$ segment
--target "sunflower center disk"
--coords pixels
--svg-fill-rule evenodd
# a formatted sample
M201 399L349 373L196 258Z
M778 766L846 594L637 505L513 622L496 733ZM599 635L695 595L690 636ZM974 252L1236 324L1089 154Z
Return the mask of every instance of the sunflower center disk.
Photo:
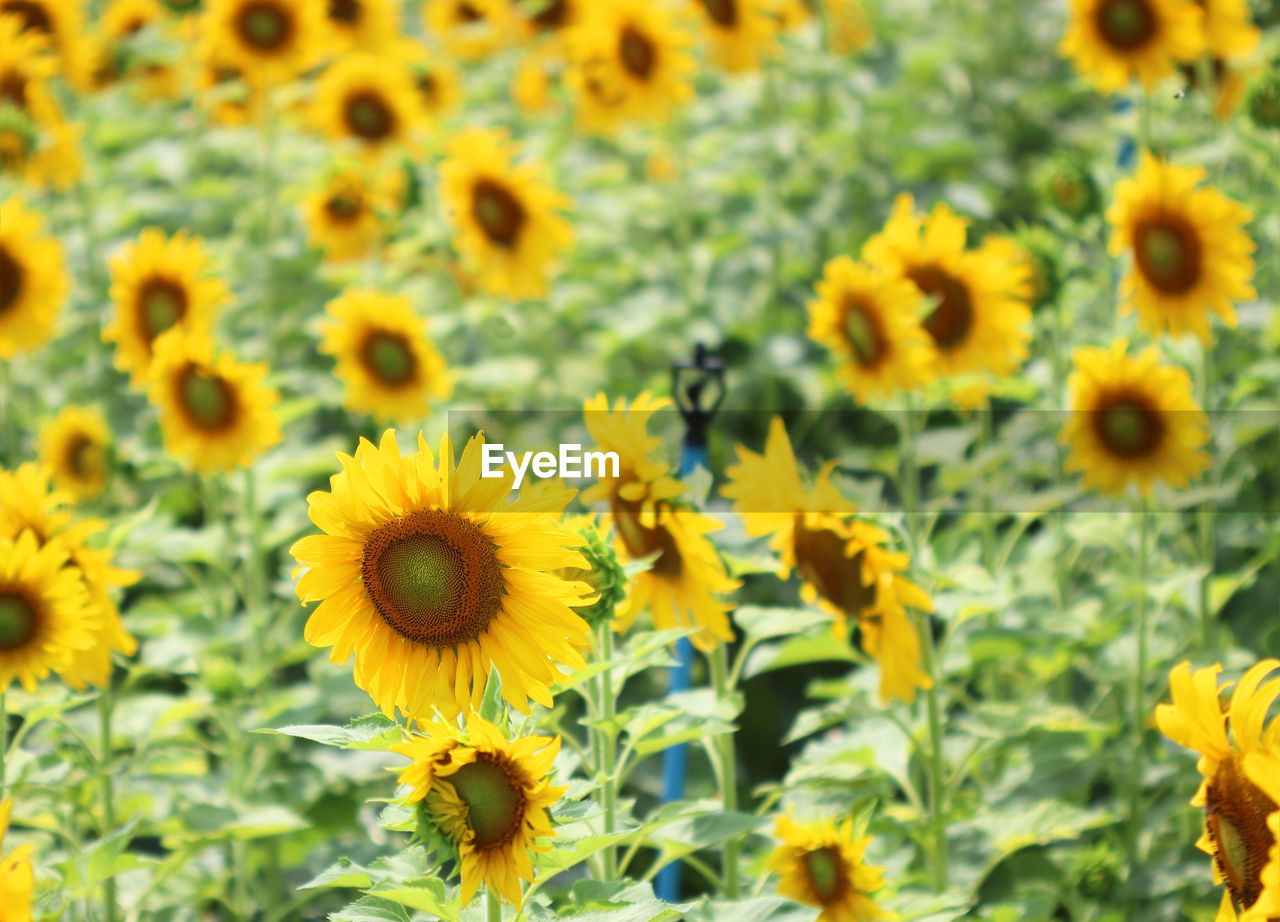
M508 767L498 762L478 759L460 769L448 778L468 809L468 823L474 834L475 845L483 849L503 846L509 843L519 831L524 818L525 798L511 775Z
M495 555L493 542L474 523L442 510L419 510L381 527L367 538L362 558L362 578L374 606L385 622L405 639L433 647L451 647L471 641L485 631L500 608L503 590L502 568Z
M1215 861L1225 880L1233 898L1246 909L1252 907L1262 894L1262 874L1275 840L1267 822L1267 817L1279 807L1246 776L1238 756L1234 756L1221 764L1206 791L1206 829L1216 848Z
M852 557L846 554L846 539L827 529L811 530L798 525L795 532L795 550L798 568L823 598L851 617L857 617L876 603L876 586L862 584L862 568L865 552L859 549Z
M405 339L398 334L385 331L376 331L367 338L361 353L366 366L381 382L392 385L402 385L414 379L416 370L416 360Z
M179 393L184 411L194 425L207 431L214 431L226 428L232 422L237 408L235 395L231 388L221 376L210 373L191 365L182 373L179 383Z
M1152 38L1156 31L1156 19L1147 0L1109 0L1098 7L1097 22L1099 30L1106 41L1115 47L1126 50L1140 47Z
M806 872L813 890L823 904L832 902L842 892L842 869L840 860L834 849L828 846L822 847L806 852L803 859Z
M855 300L847 304L844 322L844 330L849 344L861 364L871 366L876 365L884 350L885 343L877 321L865 306Z
M345 120L352 133L366 140L379 140L388 136L393 132L395 123L394 115L381 97L371 92L360 92L350 97L345 104L344 111Z
M923 294L936 300L936 305L922 323L941 351L951 351L964 343L973 325L974 318L972 300L967 285L936 266L926 265L913 268L906 274Z
M177 324L185 314L186 300L182 290L173 283L163 279L153 279L146 283L140 297L143 321L149 339L153 339Z
M22 267L12 257L6 248L0 245L0 315L7 313L18 302L23 279Z
M24 29L52 35L52 24L47 12L41 4L32 2L28 0L11 0L0 7L0 12L17 16L22 20Z
M361 9L357 0L329 0L327 11L329 20L341 22L352 26L359 21Z
M247 42L261 50L271 51L280 48L288 39L291 23L286 13L274 4L266 3L246 5L240 16L240 32Z
M0 650L12 650L23 646L33 634L36 619L35 611L23 595L12 593L0 593Z
M647 79L652 73L657 62L657 53L652 41L633 27L627 26L620 33L618 50L620 57L628 71L642 79Z
M506 187L487 179L478 181L474 187L472 197L473 213L488 238L498 245L509 248L515 246L525 221L525 209Z
M1201 273L1201 250L1198 238L1192 230L1179 222L1165 220L1140 225L1136 233L1135 259L1142 273L1153 286L1166 294L1181 294L1193 288Z
M1099 434L1106 447L1114 454L1129 458L1145 456L1157 446L1162 436L1163 427L1156 413L1143 402L1127 397L1120 397L1100 409L1097 420Z
M737 24L738 16L736 0L701 0L702 4L713 21L726 28L732 28Z

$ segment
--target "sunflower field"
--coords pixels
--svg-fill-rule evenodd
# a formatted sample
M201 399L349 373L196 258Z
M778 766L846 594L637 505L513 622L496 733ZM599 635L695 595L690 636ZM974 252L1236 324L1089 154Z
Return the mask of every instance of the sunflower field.
M951 922L1280 922L1280 1L1225 0L0 0L0 922Z

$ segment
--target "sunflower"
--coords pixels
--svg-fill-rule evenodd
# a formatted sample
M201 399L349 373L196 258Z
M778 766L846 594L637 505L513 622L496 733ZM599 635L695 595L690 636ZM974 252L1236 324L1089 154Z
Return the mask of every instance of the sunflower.
M263 114L264 98L263 88L248 80L244 72L219 58L206 47L200 55L195 81L196 92L195 101L216 123L230 127L236 127L258 121Z
M1262 891L1256 903L1243 914L1243 922L1266 922L1280 916L1280 806L1268 817L1268 827L1273 843L1268 863L1263 867L1260 876ZM1244 761L1247 777L1275 804L1280 804L1280 725L1280 721L1273 721L1271 733L1277 738L1269 744L1270 754L1259 752L1250 753Z
M402 457L390 428L376 447L362 438L354 456L338 455L344 470L331 478L331 492L314 492L308 497L311 518L325 533L302 538L290 550L304 572L296 588L302 602L323 601L308 619L305 637L314 646L332 646L331 661L339 664L355 653L354 679L389 717L396 710L425 723L436 709L449 719L480 704L491 668L498 668L504 698L527 714L530 700L551 707L550 687L562 674L556 664L583 667L578 648L587 644L589 629L571 608L585 603L586 585L568 582L554 574L559 568L586 566L574 547L583 540L560 525L558 517L572 492L506 502L514 477L480 478L482 435L470 439L457 465L446 433L437 460L420 434L417 451Z
M428 337L426 321L415 314L407 297L384 294L374 291L348 290L328 304L320 351L337 359L336 373L346 386L345 406L354 411L372 413L380 418L401 419L427 416L432 399L446 400L452 389L443 358Z
M618 478L603 478L582 496L584 503L602 501L608 504L607 524L613 528L618 554L625 562L655 556L650 568L634 575L625 604L617 611L616 628L625 632L647 608L657 629L695 628L691 641L701 649L710 650L718 643L734 640L727 613L733 607L721 597L737 590L739 582L730 578L708 534L721 528L723 524L677 502L688 488L670 475L668 463L653 456L662 441L646 432L650 415L668 404L644 392L629 405L620 398L611 411L604 393L585 402L586 426L602 450L616 452L620 460Z
M1121 494L1131 482L1137 482L1144 495L1149 494L1155 479L1174 487L1182 487L1208 467L1209 457L1202 449L1209 439L1208 422L1193 398L1191 381L1184 369L1159 364L1158 350L1151 346L1135 357L1127 354L1127 340L1119 339L1109 349L1082 347L1074 353L1075 370L1068 380L1072 406L1058 440L1071 446L1066 469L1083 472L1086 485L1113 494Z
M778 578L787 580L794 570L802 579L802 597L833 615L833 635L844 641L851 624L860 628L863 649L881 665L880 696L882 703L894 698L913 702L917 689L931 687L930 678L921 670L921 641L906 611L906 605L928 613L934 609L931 597L901 574L909 567L909 557L886 549L890 536L883 529L854 517L855 507L843 497L830 479L835 463L825 465L806 488L783 422L776 416L771 422L763 456L740 445L736 447L738 463L727 469L728 482L720 490L743 520L746 532L753 537L770 536L770 548L779 555Z
M414 761L400 773L399 781L411 789L405 801L422 804L428 821L448 838L460 857L463 906L470 902L482 883L518 907L522 901L520 881L535 881L530 852L548 852L551 846L535 841L554 835L548 812L568 787L550 786L548 779L560 746L560 738L530 736L508 741L495 726L474 714L467 717L465 732L437 723L426 724L427 736L414 736L390 748Z
M136 241L125 245L110 261L112 282L110 294L115 306L115 316L103 331L103 340L116 342L115 367L130 374L134 387L143 386L148 376L156 337L174 327L202 332L210 330L215 312L230 300L229 290L223 281L209 273L210 261L201 239L181 231L169 238L156 228L143 229Z
M1257 905L1263 893L1263 874L1277 840L1268 818L1279 809L1278 801L1251 780L1245 762L1257 769L1256 754L1263 753L1273 758L1280 754L1280 719L1273 719L1267 727L1268 708L1280 697L1280 677L1272 676L1280 667L1280 660L1266 659L1246 671L1225 707L1220 696L1228 686L1219 686L1220 665L1194 671L1184 662L1173 669L1170 675L1172 703L1157 706L1155 716L1160 731L1172 741L1200 753L1197 767L1204 779L1190 803L1205 810L1205 831L1196 846L1213 857L1215 883L1226 883L1218 920L1236 920L1236 908L1257 919Z
M92 499L101 493L106 481L107 471L107 425L98 410L75 406L66 406L42 428L39 441L41 461L52 471L55 482L80 500Z
M312 117L317 129L330 138L349 142L366 154L377 155L403 146L422 123L423 115L414 81L408 69L393 58L390 62L370 53L356 52L347 55L324 71L316 84L312 109Z
M427 34L442 44L448 54L465 61L478 60L507 45L512 39L515 22L509 0L427 0L423 14Z
M852 394L861 402L903 390L913 390L929 382L934 352L932 342L921 325L924 304L918 289L908 278L886 276L843 255L827 263L823 280L817 284L817 299L809 304L809 337L827 346L842 361L837 372Z
M574 240L571 227L558 213L572 205L571 199L543 183L541 163L514 164L515 149L504 131L475 129L458 134L450 143L448 159L440 166L440 194L445 209L456 224L455 248L471 263L483 288L491 293L519 297L537 297L546 294L549 263Z
M869 897L884 885L883 870L865 864L865 853L871 841L869 836L855 838L850 819L839 825L830 820L801 825L785 815L777 817L775 834L783 842L769 857L767 867L781 876L777 892L798 902L822 908L817 922L859 922L887 918L886 914Z
M19 846L7 854L3 854L3 840L8 831L13 801L6 797L0 803L0 905L5 907L7 922L32 922L32 902L34 887L34 875L31 858L33 849L30 845ZM0 715L4 720L8 715Z
M357 50L369 52L382 52L397 38L399 30L397 5L390 0L327 0L326 13L331 35L342 52Z
M1231 302L1253 298L1254 243L1243 228L1252 216L1249 210L1211 187L1195 188L1206 177L1203 168L1170 166L1146 152L1136 177L1120 181L1116 188L1116 200L1106 214L1113 228L1109 248L1114 255L1129 253L1134 263L1122 282L1122 311L1137 309L1143 328L1155 336L1167 331L1176 336L1192 331L1207 345L1211 340L1208 311L1216 312L1228 326L1234 327L1237 319Z
M956 215L945 203L940 203L926 219L915 215L912 195L904 194L897 199L892 215L881 233L868 240L862 252L865 261L889 274L907 277L933 304L921 322L935 345L939 373L949 376L983 371L998 375L1011 374L1028 355L1031 313L1027 303L1032 294L1030 268L1010 258L1007 249L991 241L976 249L966 249L967 221Z
M672 10L648 0L617 0L592 9L568 38L571 65L565 81L575 99L580 122L586 129L608 134L627 121L666 121L676 106L693 97L690 78L696 67L689 49L694 41L688 32L676 25Z
M37 213L27 209L20 198L13 197L0 204L0 361L35 350L51 336L57 316L65 303L69 282L64 265L62 247L56 239L42 234L42 219Z
M322 50L324 7L312 0L210 0L201 28L206 55L220 59L255 82L266 84L287 82L313 66Z
M710 55L716 65L727 71L735 73L759 69L762 59L777 50L776 34L777 24L773 16L770 0L694 0L693 5L699 12L710 42Z
M199 473L234 470L247 465L281 440L280 426L273 409L279 395L263 383L267 370L266 365L242 363L226 352L216 353L213 341L205 332L176 328L157 338L149 379L149 397L159 410L167 451Z
M1159 82L1175 73L1177 63L1194 61L1204 48L1203 13L1193 0L1071 0L1071 22L1058 50L1073 59L1077 68L1100 92L1123 90L1134 76L1149 90Z
M315 190L304 197L302 206L309 237L313 243L322 249L328 261L341 261L366 257L380 245L390 231L390 214L400 206L403 195L403 173L393 170L375 173L358 164L341 162L333 165L324 175Z

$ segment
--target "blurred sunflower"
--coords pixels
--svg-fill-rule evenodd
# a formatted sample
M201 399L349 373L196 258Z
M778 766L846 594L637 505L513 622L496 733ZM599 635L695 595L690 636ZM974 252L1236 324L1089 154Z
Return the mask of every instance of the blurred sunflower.
M427 0L423 12L424 22L427 34L440 43L448 54L464 61L477 61L510 43L516 23L509 0Z
M3 850L3 841L8 831L13 803L9 797L0 801L0 905L5 908L7 922L31 922L34 885L34 873L32 865L32 845L23 845L5 854Z
M693 0L693 6L698 10L709 40L711 60L718 66L727 71L735 73L759 69L762 58L776 52L777 21L773 14L773 0Z
M1208 466L1210 457L1202 449L1209 439L1208 422L1193 398L1190 378L1182 368L1160 365L1157 349L1150 347L1137 356L1127 355L1127 340L1119 339L1109 349L1084 347L1074 353L1075 370L1068 379L1072 407L1058 439L1072 449L1066 463L1067 471L1083 471L1086 486L1120 495L1130 483L1137 482L1143 494L1149 494L1155 479L1181 488Z
M427 416L432 399L446 400L452 390L444 360L428 337L426 321L414 313L408 298L371 291L348 290L327 305L328 318L322 329L323 340L318 350L337 359L336 373L346 386L344 405L354 411L370 412L380 419L404 419Z
M42 220L38 213L28 210L20 198L12 197L0 204L0 361L35 350L52 335L57 316L65 302L70 283L64 265L62 247L56 239L42 234Z
M201 238L180 231L168 238L157 228L145 228L136 240L125 245L110 261L111 284L110 293L115 309L114 317L102 332L103 340L116 343L115 367L130 374L133 386L142 387L148 377L156 337L175 327L201 332L211 329L214 313L230 301L230 293L223 280L210 274L210 261Z
M586 585L564 581L554 571L586 564L575 548L583 540L559 524L559 518L572 490L507 502L513 478L508 470L499 478L480 478L483 436L471 438L456 465L448 435L442 437L438 460L419 434L418 451L402 456L390 428L377 447L362 438L354 457L339 453L343 470L331 478L331 492L314 492L308 497L311 519L325 533L302 538L290 548L299 565L298 595L304 603L322 601L307 621L305 637L314 647L332 646L331 662L340 663L355 653L354 680L389 717L397 709L425 724L436 709L448 719L479 706L491 667L499 669L503 698L527 714L530 700L551 707L550 687L562 674L557 665L584 666L578 649L588 642L589 629L571 608L585 603Z
M393 43L399 34L399 7L391 0L327 0L326 15L332 38L342 53L358 50L369 52L381 52Z
M1271 758L1280 757L1280 717L1267 722L1269 708L1280 696L1280 660L1267 658L1248 670L1235 688L1229 703L1224 706L1220 696L1227 687L1218 685L1219 665L1192 671L1189 662L1178 665L1170 673L1172 704L1160 704L1154 715L1160 731L1172 741L1200 753L1197 767L1204 779L1190 803L1205 810L1205 831L1196 846L1213 857L1215 883L1227 884L1217 919L1221 922L1237 919L1237 909L1248 919L1261 919L1257 906L1264 891L1263 874L1277 840L1268 820L1280 807L1275 799L1249 778L1245 762L1258 766L1255 756L1261 753Z
M264 383L266 365L242 363L226 352L216 353L213 341L205 331L177 328L157 337L149 375L149 398L158 408L167 452L197 472L230 471L248 465L281 440L280 426L274 410L279 395Z
M205 47L200 55L195 80L195 102L218 124L230 127L236 127L258 121L263 113L263 89L247 79L244 72L222 60Z
M1259 879L1261 892L1255 904L1242 914L1242 922L1266 922L1280 916L1280 806L1268 816L1268 829L1273 843L1267 864L1262 868ZM1273 804L1280 804L1280 721L1272 721L1272 733L1278 737L1268 747L1271 753L1259 752L1250 753L1245 759L1245 767L1247 776Z
M1060 46L1060 53L1073 58L1078 71L1101 92L1123 90L1135 76L1148 91L1162 80L1174 74L1178 63L1194 61L1204 48L1203 13L1193 0L1070 0L1071 20Z
M311 68L325 50L324 7L313 0L210 0L201 27L204 54L223 61L255 83L266 84L287 82Z
M616 614L616 629L626 631L647 608L657 629L697 628L690 640L701 649L710 650L718 643L734 640L727 613L733 606L721 597L736 591L740 584L730 577L708 534L723 527L722 523L676 502L686 491L686 485L670 476L668 463L653 457L662 440L646 432L651 413L669 404L644 392L629 405L620 397L611 410L603 392L584 404L585 424L601 450L617 452L620 461L618 478L603 477L581 497L584 503L602 501L608 504L607 523L612 527L619 556L625 561L655 557L649 569L634 575L625 603Z
M934 355L933 343L921 325L925 304L916 286L907 278L884 275L843 255L828 262L817 288L817 299L808 305L810 320L808 336L830 349L841 362L837 372L852 394L861 402L928 384Z
M900 194L885 228L865 244L862 257L872 266L910 280L932 303L921 323L936 347L938 372L945 376L984 371L999 375L1011 374L1028 355L1031 313L1027 303L1032 294L1030 271L1024 264L1010 260L1006 248L989 242L975 250L966 249L967 221L956 215L945 203L939 203L926 219L915 215L912 195Z
M317 128L331 139L353 142L364 154L377 155L404 146L422 122L423 116L414 82L408 70L393 57L390 61L366 52L355 52L345 56L325 70L316 83L312 107L312 118Z
M1122 310L1128 312L1136 306L1143 329L1156 336L1166 331L1176 336L1192 331L1205 345L1211 342L1208 312L1217 313L1230 328L1237 324L1232 302L1252 298L1257 294L1252 286L1254 243L1243 227L1252 217L1250 210L1210 187L1196 188L1205 178L1204 168L1169 166L1145 152L1137 176L1117 183L1116 200L1106 214L1112 226L1110 249L1114 255L1131 254L1134 263L1122 282Z
M324 250L326 260L338 261L362 258L373 252L389 233L389 215L399 207L403 194L403 174L394 169L375 173L357 163L336 163L324 174L315 190L304 197L302 207L309 237L312 243Z
M801 825L784 815L776 819L775 835L784 842L769 857L766 867L782 876L777 890L780 894L801 903L822 908L817 922L865 922L888 917L871 899L871 895L885 884L883 870L866 864L865 853L871 841L871 836L854 837L851 820L846 820L838 826L831 820Z
M428 821L450 840L460 859L463 906L469 904L482 883L503 898L518 907L522 901L520 881L535 881L530 853L550 851L550 846L536 841L554 835L548 811L568 788L549 785L548 779L560 746L560 738L530 736L508 741L495 726L474 714L467 716L465 732L436 722L425 725L427 736L413 735L390 749L413 760L413 764L401 771L398 782L412 788L405 801L423 804Z
M454 220L456 231L455 246L476 274L481 286L490 293L518 297L540 297L547 291L548 266L574 239L572 228L558 213L572 205L572 200L543 182L541 163L513 163L515 149L504 131L475 129L456 135L450 143L448 157L440 168L440 195L447 214Z
M92 499L101 493L106 481L108 432L106 423L100 412L93 408L76 406L64 406L56 417L45 424L40 433L39 448L41 461L52 473L53 480L59 488L66 490L81 501Z

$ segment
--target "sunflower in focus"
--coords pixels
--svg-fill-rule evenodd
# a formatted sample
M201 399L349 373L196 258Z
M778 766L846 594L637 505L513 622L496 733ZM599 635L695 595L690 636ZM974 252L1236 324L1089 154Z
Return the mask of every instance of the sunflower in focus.
M1227 687L1219 684L1220 665L1194 670L1185 662L1174 668L1170 675L1172 703L1157 706L1155 720L1165 737L1200 754L1197 767L1204 779L1190 803L1205 810L1205 831L1196 846L1213 858L1215 883L1227 885L1217 919L1237 920L1237 909L1247 919L1266 919L1258 905L1264 893L1264 879L1277 839L1269 818L1280 809L1280 803L1267 791L1276 792L1274 783L1261 788L1249 775L1280 755L1280 717L1267 721L1269 708L1280 696L1280 660L1265 659L1248 670L1237 684L1228 704L1220 699Z
M398 6L390 0L326 0L326 17L330 29L329 34L343 53L358 50L369 52L381 52L394 42L399 33Z
M560 745L560 738L530 736L508 741L497 727L474 714L467 716L465 732L439 723L425 724L426 736L413 735L390 749L413 760L413 764L401 771L398 782L411 788L405 802L421 804L429 822L447 838L458 853L462 882L462 905L467 906L483 884L517 907L522 903L520 880L535 881L530 853L550 851L550 846L536 841L554 835L548 811L568 788L550 785L548 780Z
M583 667L578 649L588 642L589 628L572 608L586 603L586 584L564 581L555 571L568 567L585 568L585 560L574 548L583 541L558 521L572 490L506 502L514 479L509 470L498 478L480 478L483 436L471 438L457 463L446 433L437 459L420 434L417 451L402 456L390 428L377 447L362 438L354 456L338 455L344 470L331 478L331 492L314 492L308 497L311 519L324 533L301 538L290 550L303 571L296 588L303 603L321 601L307 622L305 638L314 646L332 646L330 662L341 663L355 653L354 680L389 717L396 709L425 724L436 710L449 719L480 704L491 668L499 669L503 698L527 714L530 700L551 707L550 687L563 674L557 666Z
M211 0L200 24L204 55L222 61L256 83L263 84L284 83L310 69L317 61L323 49L325 7L312 0Z
M1019 261L1010 259L1008 249L991 240L976 249L966 249L967 221L956 215L945 203L939 203L925 219L915 215L913 197L905 193L896 200L894 210L884 229L865 244L862 258L881 271L909 279L933 305L926 310L922 325L934 343L938 373L949 376L981 371L1003 376L1012 373L1028 355L1031 313L1027 303L1032 294L1030 269Z
M356 163L336 163L324 174L315 189L304 197L302 207L309 238L312 243L324 251L326 260L339 261L362 258L373 252L386 237L390 229L390 215L399 208L403 197L403 174L395 170L375 172Z
M572 229L559 213L572 205L572 200L544 183L541 163L514 163L515 147L501 130L477 130L464 131L451 141L447 160L440 166L440 194L445 209L456 225L455 246L477 275L481 286L490 293L515 297L539 297L546 293L549 264L574 241Z
M837 374L860 402L920 387L930 382L934 352L932 341L921 325L925 304L917 287L908 278L884 275L843 255L827 263L822 281L817 284L817 299L808 305L810 320L808 335L831 350L841 361Z
M1216 313L1230 328L1237 324L1232 302L1253 298L1257 294L1252 286L1254 243L1243 227L1252 217L1250 210L1211 187L1196 188L1206 178L1204 168L1172 166L1145 152L1137 176L1117 183L1116 200L1106 214L1113 229L1109 248L1114 255L1130 254L1134 263L1121 284L1122 311L1137 309L1143 328L1153 335L1195 333L1206 346L1211 340L1208 312Z
M67 405L41 429L39 444L41 462L51 471L55 483L82 501L94 498L102 491L106 481L108 432L105 420L96 409Z
M699 13L709 40L711 58L716 65L729 72L735 73L759 69L762 58L776 51L777 25L770 0L693 0L692 4Z
M1174 487L1182 487L1208 467L1209 457L1203 449L1209 438L1208 420L1194 400L1190 378L1184 369L1160 364L1157 350L1152 346L1135 356L1127 354L1128 342L1120 338L1108 349L1086 347L1075 350L1075 369L1068 380L1072 406L1058 440L1070 446L1067 471L1083 471L1086 486L1118 495L1136 481L1144 495L1149 494L1155 479Z
M42 219L36 212L28 210L20 198L13 197L0 204L0 361L30 352L44 343L52 334L57 316L66 301L69 283L64 264L62 247L57 240L43 234Z
M1260 876L1261 892L1255 904L1242 915L1243 922L1266 922L1280 916L1280 805L1268 816L1268 827L1273 843L1268 862L1262 869ZM1245 760L1246 775L1273 804L1280 804L1280 721L1273 721L1271 733L1277 738L1267 747L1271 753L1261 752L1250 753Z
M217 351L207 332L177 328L157 338L149 376L149 398L159 411L167 452L199 473L234 470L246 466L281 440L281 430L273 408L279 395L264 383L266 365L238 362L230 353Z
M32 845L23 845L5 854L3 850L3 840L8 831L13 803L12 799L6 798L0 801L0 904L6 908L6 922L32 922L32 901L35 882L32 864Z
M1201 9L1194 0L1070 0L1070 23L1059 48L1061 53L1072 58L1079 72L1101 92L1122 91L1135 76L1147 90L1175 73L1178 64L1194 61L1204 48L1203 17Z
M329 138L354 143L356 148L369 155L377 155L404 146L422 123L423 117L413 79L409 71L394 58L389 62L370 53L356 52L345 56L325 70L317 82L312 105L312 118L317 128Z
M604 476L581 497L584 503L602 501L608 504L607 524L612 528L619 557L625 562L656 555L649 569L634 575L626 601L616 615L616 629L626 631L643 611L649 610L657 629L697 628L690 640L703 651L713 649L717 643L734 640L728 614L733 605L722 598L736 591L740 583L728 576L725 566L708 535L723 524L678 502L688 487L670 475L669 465L654 454L661 448L661 439L646 432L650 416L668 404L644 392L629 405L621 397L611 410L603 392L584 404L585 424L601 450L616 452L620 460L618 477Z
M427 0L423 12L424 22L427 34L440 43L448 54L464 61L476 61L507 45L511 41L516 24L509 0Z
M214 122L227 127L236 127L259 121L263 113L264 95L263 88L248 80L243 71L212 54L205 48L200 56L195 79L195 103L208 113Z
M348 290L328 304L320 351L337 359L336 373L346 386L344 404L349 410L372 413L379 418L402 419L427 416L432 399L445 400L453 391L444 360L428 337L426 321L415 314L407 297L383 294L375 291Z
M795 901L820 908L817 922L865 922L888 917L872 900L871 895L885 884L883 870L866 864L864 857L872 837L854 837L851 819L838 825L832 820L801 825L784 814L776 819L775 835L783 842L769 857L767 867L781 876L777 892Z

